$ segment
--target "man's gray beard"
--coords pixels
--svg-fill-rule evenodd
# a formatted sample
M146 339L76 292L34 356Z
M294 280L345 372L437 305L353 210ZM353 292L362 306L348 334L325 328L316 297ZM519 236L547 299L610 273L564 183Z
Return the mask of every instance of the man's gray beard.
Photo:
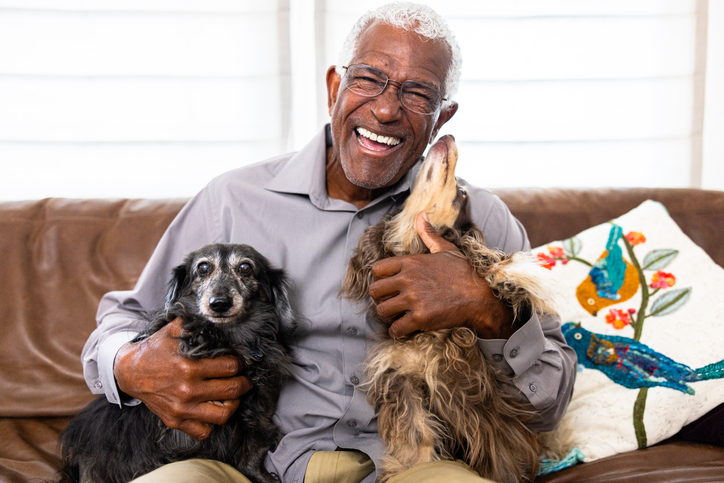
M343 165L343 169L348 180L352 183L360 187L371 190L387 187L397 173L395 172L388 171L386 176L382 178L366 183L358 180L351 176L347 169Z

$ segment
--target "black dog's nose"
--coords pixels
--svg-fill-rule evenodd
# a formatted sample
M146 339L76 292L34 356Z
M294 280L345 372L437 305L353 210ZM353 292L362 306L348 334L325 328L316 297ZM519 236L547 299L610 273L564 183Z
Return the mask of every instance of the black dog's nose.
M232 307L233 303L233 299L228 296L212 296L209 300L209 305L212 310L217 313L223 313Z

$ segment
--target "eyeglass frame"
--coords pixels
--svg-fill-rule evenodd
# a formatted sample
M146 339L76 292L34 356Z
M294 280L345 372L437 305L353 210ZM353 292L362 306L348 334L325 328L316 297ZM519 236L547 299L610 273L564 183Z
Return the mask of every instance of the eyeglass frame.
M349 72L349 68L355 66L363 66L374 70L383 74L388 79L378 94L370 96L352 90L346 83L344 87L356 94L366 98L375 98L383 94L390 84L396 85L398 92L398 99L403 107L411 112L418 114L429 116L433 115L437 110L441 108L444 102L450 99L443 97L441 92L436 87L430 86L420 82L410 80L400 81L391 79L387 73L370 65L361 63L359 64L351 64L348 66L341 66L342 69L345 69L345 79L348 72ZM402 99L402 93L404 84L409 82L414 83L437 91L439 98L439 104L432 112L426 113L413 110L404 103Z

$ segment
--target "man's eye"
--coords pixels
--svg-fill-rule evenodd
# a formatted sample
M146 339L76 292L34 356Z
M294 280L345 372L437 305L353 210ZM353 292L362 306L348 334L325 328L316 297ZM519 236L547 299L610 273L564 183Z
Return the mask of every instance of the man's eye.
M418 98L425 101L432 101L433 97L433 96L430 92L426 91L408 90L407 89L404 93L405 96L409 96L413 97Z
M238 268L238 272L243 275L246 275L252 272L252 266L248 263L244 262L240 264Z

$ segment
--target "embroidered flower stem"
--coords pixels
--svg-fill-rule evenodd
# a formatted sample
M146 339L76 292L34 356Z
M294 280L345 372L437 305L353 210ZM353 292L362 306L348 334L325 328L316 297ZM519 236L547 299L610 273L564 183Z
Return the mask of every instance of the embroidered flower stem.
M575 256L569 255L567 254L566 258L569 260L573 260L581 263L590 267L594 266L593 265L592 263L588 262L588 261Z
M644 387L639 390L639 393L633 407L633 416L634 428L638 446L638 449L643 449L647 447L647 438L646 431L643 420L647 396L648 388Z
M631 324L634 329L634 340L639 342L641 337L643 328L643 324L646 317L645 313L648 306L650 296L646 279L644 273L629 241L625 236L621 236L633 265L637 271L640 283L641 291L641 304L636 319ZM645 425L643 420L648 390L649 389L645 387L640 389L633 408L633 423L638 446L639 450L647 447L647 437Z
M648 306L650 294L648 288L647 282L644 273L629 241L625 236L621 236L633 265L637 271L641 288L641 304L635 321L632 320L631 326L634 328L634 335L633 339L636 341L640 341L643 328L643 323L646 317L645 313Z

